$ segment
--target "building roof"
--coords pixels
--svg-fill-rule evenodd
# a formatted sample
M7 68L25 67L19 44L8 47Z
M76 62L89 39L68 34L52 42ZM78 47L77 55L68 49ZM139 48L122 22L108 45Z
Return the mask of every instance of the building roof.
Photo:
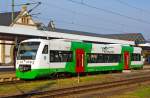
M87 32L81 31L70 30L57 28L54 30L57 32L67 33L72 34L83 35L90 36L99 37L103 37L104 35L103 34L99 34Z
M26 36L30 36L38 38L55 38L66 39L77 40L82 41L97 42L109 43L122 44L135 45L135 42L133 41L128 41L116 39L107 38L99 37L90 36L82 35L83 36L76 34L71 34L59 32L46 31L36 30L29 28L31 29L27 28L16 27L14 28L15 27L4 26L0 26L0 34L7 34L8 36L8 33L11 37L13 35L17 36L21 36L21 35L25 37Z
M3 13L0 13L0 25L5 26L9 26L12 22L11 18L12 12L7 12ZM14 19L18 16L20 12L18 11L19 12L14 12Z
M142 34L140 33L131 33L117 34L99 34L87 32L81 31L71 30L65 29L57 28L56 27L55 32L59 32L71 34L83 35L96 37L100 37L114 39L118 39L122 40L133 41L137 44L141 43L145 43L146 41ZM47 28L49 27L45 28L45 30L46 30L53 31Z
M119 39L131 41L135 41L137 43L141 43L146 42L146 41L142 34L140 33L126 33L122 34L110 34L104 35L104 37L116 39Z

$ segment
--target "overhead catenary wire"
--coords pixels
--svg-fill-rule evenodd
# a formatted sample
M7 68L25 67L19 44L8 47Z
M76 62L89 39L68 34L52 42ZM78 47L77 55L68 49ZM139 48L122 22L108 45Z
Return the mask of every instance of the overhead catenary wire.
M13 10L14 10L14 7L17 6L28 5L26 6L32 5L36 5L27 12L30 13L40 5L43 3L41 2L34 2L28 3L18 4L14 4L14 0L12 0L12 5L11 5ZM11 12L13 13L14 11ZM12 14L12 16L13 16L13 15Z
M101 21L105 21L105 23L109 24L113 24L126 27L132 27L130 26L134 27L135 25L133 26L134 25L129 25L122 23L116 22L109 19L101 18L103 17L98 17L95 15L92 16L92 17L95 16L93 17ZM81 16L85 16L88 17L86 16L91 17L90 15L86 13L81 12L83 13L79 12L69 9L65 8L54 4L50 4L52 6L53 6L57 9L62 9L60 10L64 9L63 10L73 14L76 14ZM49 4L46 4L47 5L49 6ZM82 0L82 2L83 2L83 1ZM109 22L106 22L107 21ZM136 28L137 27L135 27L135 28Z
M135 9L139 11L146 12L144 13L150 14L150 11L137 7L130 4L122 0L115 0L118 2L121 4L122 4L131 8Z
M42 4L49 6L53 6L53 8L60 9L69 13L75 14L75 16L79 15L80 16L85 16L86 19L88 16L88 19L91 18L95 17L93 18L96 19L100 20L101 24L103 20L105 24L111 24L121 26L118 28L125 29L126 27L126 30L129 26L131 29L131 27L135 29L136 30L138 29L136 28L141 28L141 26L134 25L128 24L123 23L111 20L112 19L108 19L101 17L96 16L98 15L92 15L92 16L88 13L77 11L60 6L62 5L57 5L52 3L49 4L45 3Z
M107 28L100 26L96 26L84 24L74 22L70 21L70 22L63 20L53 19L53 21L55 21L57 23L62 24L60 23L68 24L76 26L88 27L100 30L102 29L108 31L122 32L121 33L126 32L124 31L111 28ZM47 20L51 20L48 18L38 17L34 17L36 18L43 19L47 21Z
M41 2L34 2L30 3L26 3L20 4L16 4L13 6L19 6L26 5L30 5L41 4ZM11 4L11 6L12 6L12 5Z
M124 32L123 30L119 30L119 29L112 29L107 27L102 27L101 25L100 27L102 27L101 29L105 29L105 30L111 31L112 30L112 31L117 31L117 32ZM70 11L71 13L77 13L77 14L81 14L85 16L88 16L88 14L84 13L83 14L79 12L73 11L74 10L68 9L68 13ZM98 26L91 25L89 26L89 25L88 26L85 24L85 25L83 24L83 25L81 24L82 26L84 25L85 27L97 28L98 29L99 28L99 25ZM68 24L77 25L77 24L80 25L80 24L73 22L70 21ZM122 23L118 23L119 25L122 25L122 26L129 26L125 24L122 24ZM82 2L80 3L85 4L85 1L82 0ZM112 21L113 24L118 24ZM108 20L111 23L111 21ZM98 17L96 17L98 19ZM99 18L100 20L101 18ZM102 19L103 21L104 19ZM71 1L74 1L74 0ZM89 16L91 16L89 15ZM61 8L61 7L60 7ZM72 12L71 11L72 11ZM57 20L56 20L57 21ZM64 22L65 23L65 22Z
M123 14L118 12L106 9L94 6L91 5L84 2L77 1L73 0L67 0L67 1L77 4L88 7L94 9L105 12L111 14L115 15L126 18L127 19L133 20L141 23L150 24L150 22L149 21L137 18L126 15Z

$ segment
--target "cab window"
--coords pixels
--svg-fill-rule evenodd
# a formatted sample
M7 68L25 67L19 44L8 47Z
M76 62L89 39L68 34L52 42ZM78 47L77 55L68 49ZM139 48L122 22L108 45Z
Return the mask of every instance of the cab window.
M48 45L45 45L43 49L42 54L48 54Z

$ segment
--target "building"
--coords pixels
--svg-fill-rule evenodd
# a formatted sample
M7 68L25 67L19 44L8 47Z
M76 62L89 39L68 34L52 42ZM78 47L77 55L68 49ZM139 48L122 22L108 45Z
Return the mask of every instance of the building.
M12 12L0 13L0 26L4 26L19 27L25 28L38 29L38 25L39 27L40 23L35 22L32 18L30 14L29 14L26 6L22 6L22 7L21 11L14 12L14 22L12 22ZM14 62L13 58L14 59L13 55L15 54L13 54L14 46L15 46L14 41L8 41L0 39L0 65L12 65Z
M137 44L145 43L146 41L142 34L140 33L124 33L122 34L108 34L103 36L107 38L119 39L131 41L134 41L136 45Z
M146 41L146 42L142 44L139 44L137 45L143 49L142 53L143 52L144 61L146 61L143 63L148 64L150 64L150 41Z
M12 22L12 17L11 19L12 12L7 12L5 13L0 13L0 25L6 26L10 26ZM14 18L16 18L19 14L21 12L17 11L19 12L14 12Z

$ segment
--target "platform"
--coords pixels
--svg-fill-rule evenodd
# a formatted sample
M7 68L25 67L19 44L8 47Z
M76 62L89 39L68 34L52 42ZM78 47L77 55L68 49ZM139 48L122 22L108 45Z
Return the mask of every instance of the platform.
M145 65L144 64L143 69L150 69L150 65Z
M124 70L121 72L126 73L131 73L131 70Z
M0 72L7 71L15 71L14 66L0 66Z

